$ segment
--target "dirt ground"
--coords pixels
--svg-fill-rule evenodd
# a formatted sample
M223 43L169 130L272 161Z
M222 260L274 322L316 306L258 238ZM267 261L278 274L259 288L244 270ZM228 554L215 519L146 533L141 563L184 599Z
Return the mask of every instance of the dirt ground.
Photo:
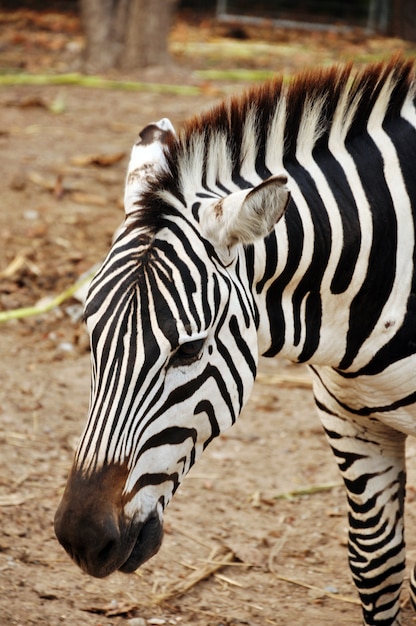
M87 577L70 561L54 537L53 518L86 416L89 391L89 363L88 344L77 300L70 299L52 312L0 324L0 625L29 626L85 625L90 626L144 626L162 624L184 626L359 625L361 616L347 566L345 500L335 464L316 417L305 369L279 360L263 360L254 392L238 424L209 447L166 510L164 543L159 554L133 575L116 574L103 581ZM155 72L153 79L201 85L201 93L194 96L90 89L73 86L10 86L0 90L1 201L0 214L0 311L30 306L60 293L106 254L113 232L122 219L123 179L130 147L142 126L167 115L177 127L189 115L209 106L227 91L241 89L241 85L199 82L191 70L216 66L233 67L246 64L251 40L245 42L246 60L219 57L221 46L227 48L229 40L208 41L198 49L198 31L180 25L173 39L178 67L168 76ZM68 33L57 32L66 44L51 50L24 33L12 43L8 20L3 19L0 35L0 65L70 71L76 48L68 45ZM340 58L340 49L359 46L355 41L319 42L313 47L305 34L265 52L270 66L292 70L307 63ZM408 452L409 477L407 517L409 563L416 560L416 446L410 444ZM385 48L386 42L361 41L360 50L368 54ZM206 569L232 552L233 560L209 576ZM406 607L404 625L416 623ZM189 588L181 596L172 592L187 584Z

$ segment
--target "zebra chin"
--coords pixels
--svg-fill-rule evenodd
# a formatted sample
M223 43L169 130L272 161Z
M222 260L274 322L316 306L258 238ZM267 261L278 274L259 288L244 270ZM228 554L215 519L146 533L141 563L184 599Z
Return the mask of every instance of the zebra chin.
M111 465L111 469L98 471L96 475L85 478L74 472L70 475L63 497L55 515L54 525L56 537L67 553L84 572L98 578L103 578L118 570L125 573L131 573L156 554L161 546L163 537L163 522L157 508L151 509L145 518L140 520L137 515L131 518L124 514L125 502L115 495L122 493L119 489L123 473L120 467ZM113 499L106 490L110 483L113 490Z
M155 555L159 550L161 546L163 537L163 526L159 519L157 513L154 513L143 523L140 526L136 542L128 558L118 570L124 573L132 573L144 563Z

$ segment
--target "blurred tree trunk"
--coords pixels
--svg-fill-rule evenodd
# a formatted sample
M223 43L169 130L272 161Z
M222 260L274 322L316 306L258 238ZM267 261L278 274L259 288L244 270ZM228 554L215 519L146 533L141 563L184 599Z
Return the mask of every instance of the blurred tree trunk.
M392 7L392 34L403 39L410 41L416 41L416 16L414 0L393 0Z
M172 24L174 13L178 0L80 0L81 15L86 41L84 59L85 71L92 73L115 68L129 70L155 66L165 65L169 62L168 37Z
M372 30L374 30L380 33L387 33L389 25L390 15L390 4L391 4L389 0L370 0L368 18L368 27Z

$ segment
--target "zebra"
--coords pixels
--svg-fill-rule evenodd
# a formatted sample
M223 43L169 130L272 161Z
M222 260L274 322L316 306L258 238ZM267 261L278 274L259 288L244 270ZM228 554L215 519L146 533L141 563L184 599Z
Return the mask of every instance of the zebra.
M126 182L126 219L103 264L92 282L84 309L91 342L92 376L89 415L55 519L55 532L65 551L89 574L101 578L115 571L132 572L160 549L163 532L163 512L190 468L213 439L235 423L253 388L259 355L283 357L310 367L317 411L345 484L348 513L349 565L362 607L365 626L400 626L400 597L405 565L404 517L406 436L416 434L416 287L415 261L416 177L416 83L413 61L397 57L356 70L352 64L304 71L287 81L280 77L223 102L185 122L177 137L167 119L144 129L133 151ZM410 576L410 597L416 605L416 572Z

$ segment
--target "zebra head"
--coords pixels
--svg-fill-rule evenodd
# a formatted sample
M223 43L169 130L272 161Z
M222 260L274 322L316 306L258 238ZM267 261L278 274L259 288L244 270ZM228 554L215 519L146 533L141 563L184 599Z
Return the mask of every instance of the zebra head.
M163 511L187 472L212 439L234 423L250 393L256 373L258 349L257 306L245 271L243 247L267 236L283 214L289 198L284 176L274 176L250 188L211 193L184 183L197 165L186 162L186 148L175 138L170 124L166 119L145 128L133 150L127 177L125 198L126 220L91 286L84 311L91 339L92 377L89 418L77 450L66 488L55 518L55 528L58 539L83 570L100 578L114 571L132 572L157 552L162 542ZM177 154L182 153L182 171L175 170Z

